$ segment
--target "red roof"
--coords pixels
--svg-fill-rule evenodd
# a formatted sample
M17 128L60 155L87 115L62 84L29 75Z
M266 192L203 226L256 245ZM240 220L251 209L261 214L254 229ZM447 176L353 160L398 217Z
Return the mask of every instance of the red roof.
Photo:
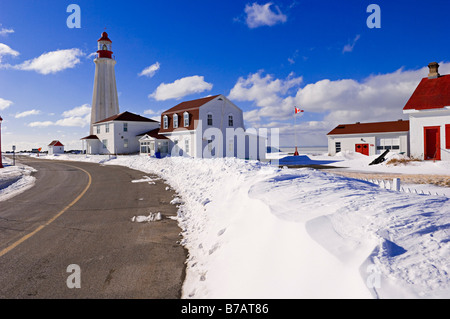
M409 121L399 120L400 121L381 122L367 123L345 124L339 125L334 129L326 135L356 134L375 133L403 132L409 132Z
M123 112L123 113L115 115L95 123L93 124L96 124L113 121L117 121L136 122L158 122L153 120L130 112Z
M102 36L98 41L98 42L103 41L107 41L112 43L112 42L108 37L108 35L105 31L104 33L103 31Z
M54 141L53 141L47 146L64 146L62 143L56 140Z
M443 108L450 105L450 75L446 75L431 79L427 78L423 78L407 103L404 108L404 110L419 110L438 109Z
M178 112L187 110L192 109L196 109L200 107L214 99L218 97L220 95L214 95L216 96L212 96L204 98L188 101L183 102L162 113L163 115L165 114Z

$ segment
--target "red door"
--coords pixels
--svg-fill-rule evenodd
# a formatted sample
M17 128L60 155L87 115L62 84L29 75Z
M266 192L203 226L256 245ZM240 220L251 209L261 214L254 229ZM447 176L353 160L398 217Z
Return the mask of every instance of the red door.
M369 155L369 144L356 144L355 147L355 152L357 152L367 156Z
M441 158L440 147L440 129L439 125L434 127L424 127L424 159L427 160L440 160Z

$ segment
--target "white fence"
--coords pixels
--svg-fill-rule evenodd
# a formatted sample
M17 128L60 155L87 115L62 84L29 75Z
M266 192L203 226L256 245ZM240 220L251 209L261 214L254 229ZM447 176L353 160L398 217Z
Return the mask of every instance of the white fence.
M401 182L399 178L395 178L391 180L366 179L364 178L363 180L377 185L381 187L382 188L395 191L399 191L407 193L421 194L425 195L429 195L446 196L445 194L439 194L436 192L433 193L430 191L425 192L424 190L418 190L414 188L404 187L401 186Z

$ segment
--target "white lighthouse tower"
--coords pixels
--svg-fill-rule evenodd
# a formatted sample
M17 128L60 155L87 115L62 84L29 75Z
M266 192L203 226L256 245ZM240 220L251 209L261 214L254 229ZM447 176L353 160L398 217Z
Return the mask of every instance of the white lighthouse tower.
M107 33L103 32L101 37L98 41L98 56L93 60L96 65L94 84L91 118L90 134L94 134L93 128L93 124L115 115L119 114L119 105L118 98L115 75L115 69L116 62L112 55L112 42L108 37Z

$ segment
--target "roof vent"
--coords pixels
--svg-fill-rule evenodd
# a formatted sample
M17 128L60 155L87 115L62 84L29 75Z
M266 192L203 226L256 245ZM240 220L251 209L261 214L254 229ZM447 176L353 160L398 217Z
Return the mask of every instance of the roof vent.
M438 73L439 65L437 62L433 62L428 65L429 69L429 73L428 78L430 79L434 79L440 77L440 74Z

